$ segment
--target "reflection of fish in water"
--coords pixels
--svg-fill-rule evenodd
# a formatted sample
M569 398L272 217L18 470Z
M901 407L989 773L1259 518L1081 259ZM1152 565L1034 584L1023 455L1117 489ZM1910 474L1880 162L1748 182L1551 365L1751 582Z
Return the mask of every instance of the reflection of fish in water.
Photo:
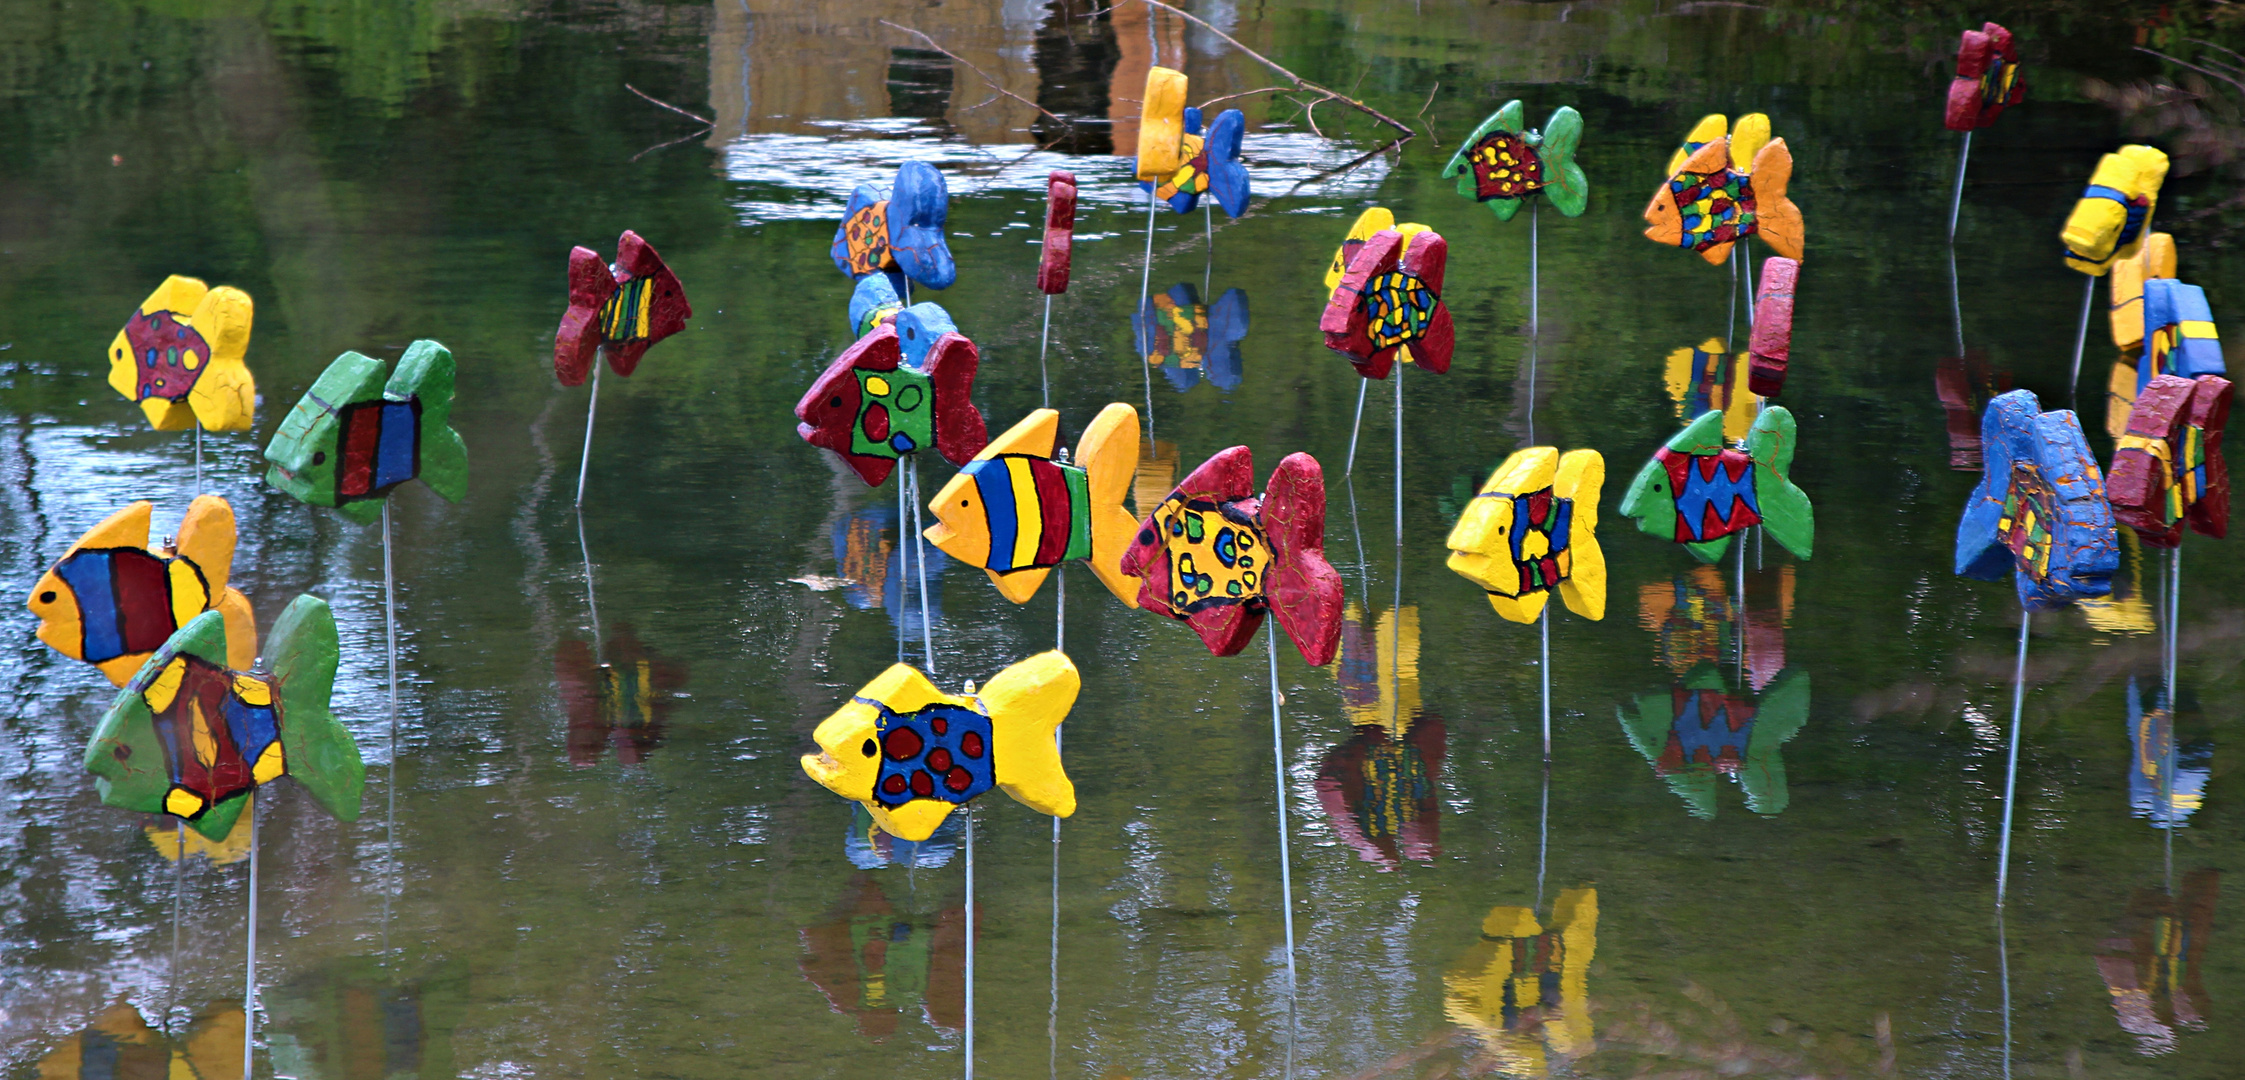
M1729 584L1720 568L1701 565L1677 575L1669 582L1650 582L1640 587L1639 625L1656 635L1655 659L1680 676L1701 663L1735 662L1737 608L1729 594ZM1760 693L1785 668L1785 634L1794 606L1795 568L1789 563L1771 570L1751 572L1747 578L1749 595L1746 602L1745 664L1750 687Z
M928 582L929 620L940 625L943 619L941 577L953 560L930 542L916 537L912 546L899 551L895 535L896 508L886 503L860 507L834 524L832 535L837 580L843 585L844 600L857 610L887 610L892 624L901 625L909 638L921 632L916 590L923 559Z
M1489 1075L1544 1077L1596 1048L1586 982L1596 948L1599 909L1595 888L1561 889L1547 928L1528 907L1494 906L1482 922L1480 940L1443 976L1446 1018L1476 1036L1496 1067Z
M1132 499L1133 515L1143 521L1174 489L1179 462L1179 452L1176 443L1156 439L1141 445L1140 456L1132 483Z
M1339 655L1334 668L1347 718L1355 726L1378 725L1400 731L1408 717L1416 716L1421 707L1419 665L1420 643L1419 612L1415 604L1385 611L1368 627L1365 608L1351 601L1344 610Z
M2202 971L2218 898L2219 871L2201 868L2184 875L2179 897L2149 888L2137 889L2112 936L2099 943L2095 963L2107 988L2121 1028L2137 1037L2138 1052L2151 1057L2177 1049L2177 1027L2204 1030L2209 1002L2203 986Z
M1135 340L1144 343L1146 363L1161 370L1177 391L1187 391L1204 379L1226 392L1236 389L1243 380L1243 359L1240 343L1249 332L1250 318L1246 292L1237 288L1227 290L1212 307L1201 305L1198 289L1190 283L1181 283L1150 299L1147 306L1132 317Z
M963 908L945 909L934 922L897 911L871 874L855 876L825 920L802 929L801 971L836 1011L854 1018L859 1034L878 1043L896 1032L901 1016L918 1007L929 1025L953 1032L962 1027L964 1015Z
M1016 663L992 678L979 694L946 695L908 664L894 664L818 725L813 735L821 751L799 759L806 774L834 793L863 804L883 830L906 840L927 840L953 809L996 786L1038 813L1067 818L1077 804L1073 786L1063 769L1054 733L1072 707L1081 685L1076 669L1065 653L1050 651Z
M580 769L597 764L605 747L613 746L620 764L639 764L662 740L665 717L676 692L686 684L686 668L681 664L657 658L642 645L629 623L617 623L608 634L606 653L610 660L601 662L588 644L576 638L561 642L555 653L555 674L568 723L567 744L570 763Z
M1337 833L1361 860L1392 869L1403 859L1430 861L1439 855L1439 787L1441 766L1446 750L1446 727L1440 716L1413 713L1407 728L1398 735L1387 724L1362 725L1323 758L1315 784L1318 799Z
M246 597L227 584L236 543L235 519L229 503L215 495L195 497L182 521L176 538L159 547L148 545L153 504L137 500L88 531L34 584L27 605L41 621L36 636L66 656L95 665L116 684L122 686L177 629L208 609L219 611L227 621L228 666L243 670L255 663L257 640L253 615Z
M245 1025L239 1003L214 1005L190 1022L182 1037L175 1039L150 1027L134 1006L121 1001L107 1008L85 1029L70 1036L39 1060L35 1075L41 1080L164 1080L168 1078L193 1078L197 1080L240 1080Z
M1634 716L1616 709L1626 736L1697 818L1714 818L1718 775L1729 775L1743 788L1748 809L1762 815L1779 815L1790 803L1781 747L1804 727L1810 704L1810 681L1806 671L1782 673L1758 700L1732 690L1720 665L1704 663L1688 673L1665 694L1637 696Z
M1125 550L1132 540L1136 521L1122 505L1138 459L1138 417L1132 406L1112 402L1097 415L1077 444L1074 464L1057 452L1059 413L1050 409L1037 409L991 442L939 491L930 506L936 521L922 536L965 564L981 566L1006 599L1021 604L1032 598L1051 571L1072 560L1086 560L1105 586L1127 605L1135 607L1141 582L1119 568Z
M318 964L277 986L265 986L260 995L271 1020L261 1031L270 1044L275 1075L300 1080L430 1080L461 1075L453 1060L453 1036L463 1012L467 985L466 965L457 959L440 961L418 978L403 982L378 958L363 955L337 958Z
M1682 347L1668 354L1664 368L1664 382L1670 398L1677 403L1677 419L1687 421L1713 409L1723 413L1724 437L1734 441L1745 438L1763 398L1750 389L1751 353L1725 354L1721 340L1712 337L1695 347Z
M2090 627L2105 633L2128 634L2147 634L2155 631L2157 622L2143 586L2143 544L2132 530L2116 530L2120 551L2119 565L2110 581L2112 591L2105 596L2084 598L2076 603Z
M1769 536L1802 560L1811 557L1814 531L1813 510L1807 495L1788 477L1799 439L1792 414L1781 406L1770 406L1753 422L1743 450L1727 446L1722 435L1722 414L1709 410L1670 439L1636 475L1619 506L1620 514L1637 520L1641 532L1680 543L1703 562L1714 562L1728 549L1732 535L1752 525L1763 525Z
M2213 743L2201 739L2176 747L2173 714L2163 689L2154 688L2148 707L2135 677L2131 675L2126 692L2131 750L2129 790L2133 816L2149 819L2155 828L2184 828L2193 814L2203 806L2209 778Z
M177 862L182 859L200 856L215 865L229 865L247 858L251 850L251 837L247 831L232 833L222 840L213 840L192 829L182 828L183 820L169 815L156 815L143 826L143 832L157 852L169 861ZM255 796L253 792L244 798L254 803Z
M903 840L882 831L864 806L853 804L850 827L845 840L845 856L852 865L866 871L886 867L937 868L948 864L957 850L962 827L957 818L947 819L928 840L920 841Z
M1969 349L1963 358L1946 357L1937 361L1935 379L1937 396L1944 410L1951 470L1979 472L1983 464L1981 444L1980 417L1986 401L2010 388L2009 372L1992 372L1987 363L1985 349Z

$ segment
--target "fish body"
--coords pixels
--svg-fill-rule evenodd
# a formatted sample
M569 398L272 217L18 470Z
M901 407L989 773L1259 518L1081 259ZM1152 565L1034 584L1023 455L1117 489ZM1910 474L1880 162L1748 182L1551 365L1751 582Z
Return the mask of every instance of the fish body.
M1944 124L1951 131L1968 132L1992 125L2006 107L2022 102L2026 88L2019 71L2017 52L2010 31L1990 21L1981 29L1962 32L1956 64L1956 75L1947 93Z
M1721 265L1738 239L1759 235L1777 254L1796 260L1801 259L1804 227L1800 210L1786 195L1793 163L1783 138L1768 141L1752 156L1750 169L1734 163L1736 134L1699 145L1659 188L1643 215L1649 226L1643 234L1656 242L1696 251L1710 264Z
M254 302L246 292L227 285L212 290L198 279L172 274L137 308L113 340L109 353L109 385L127 399L138 404L153 427L159 430L184 430L197 424L209 430L248 430L253 422L256 391L245 357L254 319Z
M140 812L174 814L210 840L225 840L254 789L283 775L293 776L329 812L345 822L358 818L364 768L356 742L328 709L340 646L333 617L326 603L309 595L298 597L280 615L270 637L271 670L254 672L231 668L225 616L213 611L196 617L159 648L123 688L101 721L83 758L106 804Z
M995 787L1039 813L1068 818L1076 808L1074 788L1063 768L1054 734L1077 698L1081 679L1067 655L1052 650L1014 664L991 679L979 693L945 694L909 664L893 665L817 726L813 736L821 751L800 758L807 775L836 794L864 805L882 830L909 842L929 839L953 809Z
M932 447L953 464L964 465L989 442L983 420L970 398L978 357L975 345L955 328L939 306L925 302L898 313L892 324L878 326L839 355L797 403L798 433L806 442L835 452L872 487L882 483L903 456Z
M1984 474L1968 501L1958 527L1954 569L1957 575L1992 581L2013 575L2021 603L2030 611L2053 609L2083 598L2108 595L2118 563L2118 541L2102 473L2088 449L2077 418L2071 409L2042 412L2032 391L2014 390L1991 399L1982 416Z
M1594 620L1603 619L1606 595L1606 565L1595 535L1598 502L1604 477L1603 457L1595 450L1575 450L1562 455L1553 447L1534 447L1515 452L1497 468L1463 512L1448 537L1448 567L1483 589L1494 611L1510 621L1528 623L1540 616L1554 590L1577 615Z
M1451 316L1441 299L1447 252L1446 240L1428 228L1405 226L1375 234L1350 260L1349 266L1322 313L1320 324L1328 348L1347 357L1362 377L1383 380L1399 357L1437 374L1449 369L1456 334Z
M1388 868L1400 866L1400 860L1431 861L1440 856L1439 835L1441 768L1445 753L1446 727L1440 716L1414 713L1405 729L1395 730L1386 725L1359 725L1321 761L1313 788L1338 837L1362 860Z
M886 197L875 186L863 183L854 190L830 246L830 257L840 271L855 280L876 274L900 275L931 289L945 289L956 281L956 265L948 248L945 230L948 208L948 187L941 173L926 162L914 160L902 163Z
M2143 321L2145 332L2145 352L2137 368L2139 395L2154 376L2164 374L2187 378L2226 374L2226 366L2208 301L2202 288L2171 279L2147 279L2143 284Z
M434 340L422 339L411 344L385 382L382 362L350 351L333 361L284 420L264 452L268 483L310 505L332 508L363 524L380 516L382 504L396 486L417 478L446 500L456 502L466 494L467 460L463 440L449 425L455 382L455 363L450 352Z
M988 444L941 489L929 506L937 523L924 531L924 537L954 559L983 568L1002 594L1017 604L1029 601L1052 570L1068 560L1087 560L1104 585L1128 606L1137 607L1141 580L1120 570L1121 561L1133 538L1137 522L1123 506L1138 462L1138 413L1127 404L1111 403L1097 415L1078 444L1075 463L1054 459L1060 414L1050 409L1038 409Z
M830 247L830 257L840 271L854 280L896 269L896 261L889 247L888 198L872 184L860 184L854 189Z
M1203 131L1201 109L1187 106L1183 111L1180 156L1182 164L1166 178L1157 182L1143 182L1139 185L1181 215L1197 207L1201 196L1213 194L1228 216L1236 218L1244 213L1251 194L1249 175L1240 157L1244 131L1244 116L1238 109L1225 110Z
M2117 522L2130 526L2145 544L2163 549L2179 546L2186 523L2195 531L2217 538L2225 537L2228 512L2228 475L2220 446L2234 392L2230 381L2213 374L2187 380L2170 374L2153 377L2136 398L2125 433L2117 442L2106 490Z
M2147 235L2136 257L2114 260L2109 275L2111 327L2115 344L2123 350L2134 351L2144 346L2146 334L2144 305L2146 281L2176 278L2178 265L2176 246L2170 233L2154 232Z
M633 231L625 230L618 241L618 257L613 265L604 264L596 252L582 246L571 249L569 272L569 305L555 337L554 365L558 381L565 386L581 385L586 380L603 349L611 369L624 378L633 374L640 359L652 345L685 328L692 310L681 283L655 250Z
M1751 356L1749 386L1756 395L1773 396L1781 392L1789 361L1793 316L1794 295L1800 266L1799 261L1781 256L1772 256L1763 260L1752 325L1749 351Z
M858 279L848 307L849 318L855 335L861 338L879 326L892 324L905 306L888 274L872 273Z
M1622 515L1636 519L1642 532L1685 545L1702 562L1714 562L1728 549L1732 535L1751 525L1764 525L1768 535L1801 559L1811 558L1814 532L1813 510L1807 495L1788 478L1797 442L1797 425L1788 410L1771 405L1753 422L1743 450L1725 444L1721 412L1703 413L1674 437L1637 473L1619 508Z
M2150 146L2128 145L2101 158L2085 191L2069 215L2060 233L2066 266L2092 276L2103 276L2116 260L2135 257L2148 231L2159 192L2169 167L2168 155Z
M41 621L36 636L65 656L94 665L121 687L178 629L206 611L218 611L224 619L230 648L228 664L247 669L257 656L254 618L246 597L227 583L236 542L235 518L229 504L219 496L203 495L193 500L170 547L149 546L152 505L144 500L130 504L87 532L34 584L27 606Z
M1190 160L1185 151L1185 100L1188 89L1187 76L1182 72L1157 65L1149 68L1142 95L1135 167L1136 180L1160 184L1173 176Z
M1244 446L1223 450L1196 469L1145 516L1121 565L1121 572L1141 578L1140 607L1188 623L1215 656L1238 654L1253 638L1266 612L1274 614L1308 664L1321 667L1330 662L1339 646L1343 600L1342 580L1323 554L1325 500L1322 470L1313 456L1298 452L1280 462L1260 499L1254 496L1252 455Z
M1579 217L1586 208L1589 189L1586 175L1575 158L1584 127L1580 114L1569 105L1558 108L1540 131L1525 127L1523 103L1516 99L1505 104L1472 132L1445 166L1442 178L1457 178L1457 193L1485 204L1499 220L1510 221L1527 197L1540 193L1565 216Z
M1048 175L1048 195L1042 244L1037 275L1037 287L1048 296L1065 293L1068 286L1072 260L1072 244L1077 194L1076 179L1073 173L1055 170Z

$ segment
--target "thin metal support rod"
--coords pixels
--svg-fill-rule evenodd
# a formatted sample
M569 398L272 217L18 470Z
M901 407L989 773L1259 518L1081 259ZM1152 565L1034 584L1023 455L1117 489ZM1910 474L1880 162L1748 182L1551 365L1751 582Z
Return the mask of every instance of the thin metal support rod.
M1542 913L1541 902L1544 896L1547 864L1549 811L1552 763L1548 751L1543 766L1540 805L1536 896L1535 903L1537 913Z
M2169 591L2169 609L2167 617L2169 644L2164 678L2171 718L2175 716L2176 704L2175 698L2179 652L2181 560L2181 546L2179 541L2171 553L2171 587Z
M1394 460L1395 494L1395 539L1399 549L1402 543L1404 529L1403 512L1403 373L1407 366L1399 363L1394 367L1395 391Z
M916 569L923 634L925 672L931 675L935 672L932 643L932 628L925 559L926 544L922 535L921 512L921 495L917 472L918 454L908 455L907 477L910 490L909 501L911 505L911 548Z
M1042 403L1044 407L1050 408L1049 377L1046 361L1049 344L1050 326L1052 303L1052 294L1046 293L1044 299L1043 326L1040 339L1040 383L1042 390Z
M203 427L198 416L195 421L194 435L195 493L199 497L203 492L203 452L202 443Z
M164 1030L167 1035L172 1032L172 1022L180 984L179 971L180 929L185 887L184 878L186 855L184 835L185 819L175 818L175 887L172 911L172 941L171 956L167 971L168 981L167 1003L164 1015Z
M1055 816L1052 820L1052 843L1051 860L1052 882L1052 912L1050 958L1049 962L1050 1000L1048 1011L1048 1078L1057 1080L1059 979L1058 960L1060 937L1060 819ZM1061 739L1060 730L1055 728L1056 744Z
M2002 1051L2003 1073L2004 1080L2012 1078L2012 1001L2009 971L2006 924L2000 903L1996 913L1996 923L1998 942L2000 983L2002 998L2003 1047Z
M1541 720L1543 759L1547 766L1551 763L1553 746L1551 716L1550 643L1550 619L1552 606L1547 597L1540 619L1541 651L1539 669L1541 677Z
M1997 905L2000 910L2006 899L2019 748L2022 737L2022 722L2025 664L2028 651L2031 612L2022 608L2020 634L2014 675L2012 720L2004 794L1997 888Z
M1961 362L1965 354L1965 342L1961 311L1961 296L1954 249L1952 245L1947 251L1947 261L1955 338L1956 354Z
M1356 454L1369 381L1360 377L1359 384L1359 394L1346 463L1344 469L1344 479L1353 476L1353 465Z
M2069 398L2077 397L2080 373L2094 297L2094 288L2099 278L2085 275L2085 286L2076 344L2073 355L2071 373L2069 381Z
M244 1061L241 1075L246 1079L252 1077L257 1016L257 983L256 972L259 864L260 848L259 821L260 800L252 795L250 808L251 838L249 863L247 935L244 1010Z
M1212 203L1204 199L1203 203L1204 215L1204 225L1206 240L1206 258L1204 262L1204 271L1203 300L1207 302L1207 295L1211 290L1213 259L1213 240Z
M897 601L892 611L897 633L897 663L904 663L906 630L904 611L906 587L910 577L910 558L907 552L909 490L904 473L900 469L894 475L897 491L897 556Z
M1290 1004L1297 985L1295 961L1295 938L1291 892L1291 872L1286 791L1286 763L1284 755L1281 719L1283 696L1280 692L1276 662L1276 633L1265 633L1269 667L1274 763L1274 792L1276 799L1284 926L1287 987Z
M1738 276L1737 250L1735 246L1728 261L1731 282L1725 341L1726 365L1730 360L1729 354L1733 351L1737 308Z
M1153 429L1153 400L1151 390L1151 369L1147 359L1153 333L1152 314L1149 306L1151 257L1155 227L1156 197L1150 186L1148 192L1148 209L1140 301L1137 309L1138 339L1137 360L1142 369L1145 387L1146 420L1149 437Z
M597 408L597 402L603 357L602 350L596 350L593 366L590 395L588 405L586 432L580 466L579 483L574 505L581 506L583 500L589 468L589 456Z
M1961 197L1965 182L1973 132L1967 130L1963 135L1962 143L1952 196L1952 203L1948 220L1947 239L1952 246L1956 235L1959 209L1961 205Z
M575 521L582 559L588 603L588 610L594 642L595 661L600 661L603 651L601 622L598 616L594 569L589 557L589 546L586 539L582 517L580 512Z
M974 1073L975 1039L976 906L974 855L975 820L972 812L967 812L965 827L965 930L964 975L965 1024L964 1031L964 1073L966 1080L972 1080Z
M1745 536L1740 536L1738 543L1738 556L1736 568L1736 590L1733 606L1737 645L1738 678L1742 687L1746 680L1745 562L1746 550Z
M1538 371L1538 356L1540 340L1539 259L1538 249L1539 223L1538 211L1541 200L1531 200L1530 268L1529 369L1527 408L1527 438L1530 445L1535 445L1534 420Z

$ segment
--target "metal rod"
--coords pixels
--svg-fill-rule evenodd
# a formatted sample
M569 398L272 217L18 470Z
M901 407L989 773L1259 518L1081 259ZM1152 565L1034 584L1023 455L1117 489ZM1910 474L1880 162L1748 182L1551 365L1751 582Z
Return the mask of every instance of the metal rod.
M1527 403L1527 438L1530 445L1535 445L1534 419L1538 370L1538 349L1540 340L1539 267L1538 242L1538 210L1541 200L1531 200L1530 272L1529 373Z
M1949 278L1957 356L1961 363L1965 352L1965 343L1961 312L1961 299L1954 247L1947 248L1947 266Z
M574 505L581 506L589 470L589 457L597 405L603 350L596 349L592 373L592 383L588 406L585 441L580 466L579 484Z
M1403 536L1403 372L1408 365L1398 363L1394 368L1395 386L1394 474L1395 478L1395 540L1400 549Z
M1963 133L1963 138L1952 197L1952 203L1948 220L1947 238L1952 247L1955 237L1962 192L1965 182L1971 144L1972 132L1968 130Z
M1550 756L1547 750L1542 772L1542 782L1540 802L1536 898L1536 911L1541 912L1541 902L1544 895L1547 864L1550 787L1552 764Z
M195 493L198 497L203 491L203 461L202 444L203 426L198 416L195 421L194 433Z
M2023 608L2021 612L2021 625L2015 669L2011 735L2005 784L1997 889L1997 907L2001 908L2006 900L2017 767L2022 728L2021 719L2023 706L2025 665L2028 649L2031 613Z
M974 858L975 818L970 809L965 816L965 943L964 976L965 1017L964 1040L965 1078L971 1080L974 1074L975 1016L975 990L976 904Z
M1153 333L1152 314L1149 306L1151 257L1155 224L1156 200L1153 190L1148 188L1148 212L1145 249L1142 267L1141 297L1138 307L1138 362L1142 369L1145 387L1147 429L1150 437L1153 428L1153 416L1150 366L1147 358Z
M1059 997L1059 982L1058 959L1060 935L1060 820L1056 816L1052 820L1052 843L1051 860L1052 882L1052 912L1049 981L1050 979L1050 1002L1048 1010L1048 1078L1058 1080L1057 1055L1058 1047L1057 1020ZM1060 738L1060 730L1055 728L1056 744Z
M2069 381L2069 399L2077 398L2079 377L2093 302L2094 287L2098 279L2089 275L2085 280L2085 287L2076 345L2073 355L2071 375Z
M2002 1054L2004 1080L2012 1078L2012 1005L2009 972L2006 928L2003 912L1999 902L1996 918L1998 940L2000 981L2002 998L2003 1049Z
M1274 784L1276 800L1286 955L1286 966L1288 997L1292 1001L1296 986L1295 947L1285 781L1286 772L1281 723L1282 695L1280 691L1276 663L1276 627L1270 627L1265 634L1269 670L1274 760Z
M1049 385L1049 376L1046 363L1046 358L1049 347L1049 337L1052 302L1052 294L1047 293L1044 298L1043 328L1040 339L1040 383L1043 395L1042 400L1044 407L1050 408Z
M1550 678L1550 628L1551 602L1548 594L1539 620L1541 631L1541 652L1540 665L1542 700L1541 723L1544 761L1548 765L1552 758L1551 693Z
M1213 258L1213 239L1212 206L1209 202L1203 201L1205 234L1207 239L1206 256L1204 263L1204 278L1203 295L1205 300L1211 289Z
M1738 269L1737 250L1734 246L1727 261L1730 271L1730 296L1726 327L1725 346L1725 362L1732 360L1729 354L1733 351L1736 319L1738 283ZM1732 387L1732 393L1736 393L1736 387Z
M247 1080L252 1077L257 1013L256 955L260 842L258 822L259 801L252 792L250 797L251 839L249 864L247 936L244 1011L244 1061L241 1075Z
M186 858L184 835L185 819L175 817L175 887L172 911L172 943L171 956L167 971L169 984L164 1019L164 1029L167 1035L171 1033L173 1014L178 997L179 983L178 963L180 944L181 913L184 897L184 873Z
M1359 394L1346 463L1344 469L1344 478L1353 477L1353 465L1356 454L1369 380L1360 377L1359 386Z
M910 488L912 543L911 547L916 565L922 623L925 667L926 673L932 676L935 670L932 643L932 629L925 560L926 545L921 534L921 495L917 475L918 455L908 455L909 464L907 475Z

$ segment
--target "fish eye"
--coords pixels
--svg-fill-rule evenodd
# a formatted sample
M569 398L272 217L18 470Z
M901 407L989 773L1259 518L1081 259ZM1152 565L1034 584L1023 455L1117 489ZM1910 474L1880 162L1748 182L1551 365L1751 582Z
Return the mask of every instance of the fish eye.
M971 499L963 498L960 504L962 508L971 506Z
M314 466L324 464L326 457L324 451L316 451L311 459Z
M39 598L40 602L44 604L49 604L54 603L57 599L57 593L51 590L40 593Z
M830 408L840 408L842 404L842 399L840 395L836 395L830 398L829 405Z
M861 751L865 757L875 757L878 753L878 745L875 740L871 738L867 738L861 746Z

